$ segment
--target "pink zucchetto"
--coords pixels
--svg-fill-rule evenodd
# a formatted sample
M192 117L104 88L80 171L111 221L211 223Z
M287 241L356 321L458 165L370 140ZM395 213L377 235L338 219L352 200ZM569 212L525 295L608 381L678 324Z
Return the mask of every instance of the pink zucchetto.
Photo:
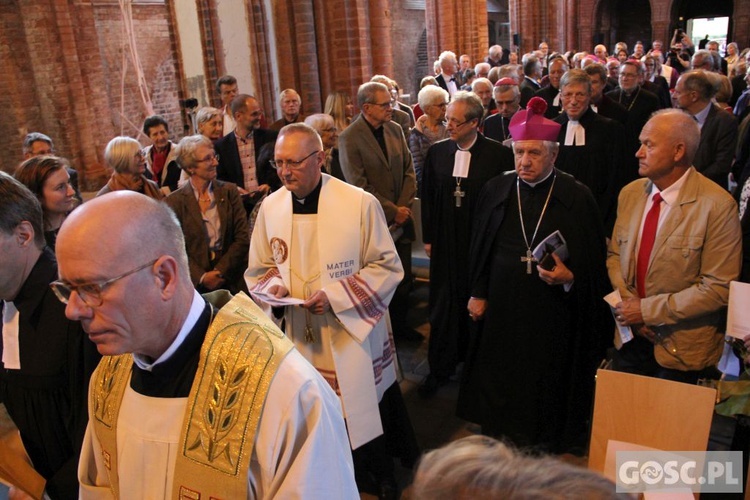
M548 105L542 97L533 97L529 101L525 110L520 110L514 114L509 123L509 131L514 141L536 140L540 140L556 142L561 128L560 124L543 117Z
M505 77L500 79L493 85L496 87L510 85L517 85L517 83L513 78L507 77Z

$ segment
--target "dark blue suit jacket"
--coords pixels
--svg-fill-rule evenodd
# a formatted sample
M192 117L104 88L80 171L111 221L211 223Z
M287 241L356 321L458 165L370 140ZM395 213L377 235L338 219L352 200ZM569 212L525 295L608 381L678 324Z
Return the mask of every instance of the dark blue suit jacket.
M278 133L274 131L263 129L257 129L253 133L257 178L259 185L269 184L273 190L278 189L281 183L275 171L267 160L273 159L273 149ZM244 178L235 132L233 131L215 143L215 151L220 157L217 173L217 178L224 181L231 182L239 186L244 186ZM262 147L267 144L271 146Z

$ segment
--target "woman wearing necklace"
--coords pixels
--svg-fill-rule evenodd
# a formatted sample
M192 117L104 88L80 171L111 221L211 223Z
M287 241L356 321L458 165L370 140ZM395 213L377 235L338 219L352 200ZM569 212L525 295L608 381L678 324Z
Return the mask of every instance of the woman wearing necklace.
M184 137L176 149L176 162L188 174L188 182L167 197L166 202L175 212L183 230L192 282L199 292L205 292L223 288L235 293L246 288L243 277L246 268L249 247L248 220L236 185L216 180L218 159L210 140L202 135Z
M26 160L19 166L14 175L16 179L32 191L40 201L43 211L44 234L47 245L54 250L56 238L60 227L67 216L76 206L75 192L70 183L70 177L67 171L68 163L64 158L53 156L38 156Z
M106 185L95 196L100 196L117 190L131 190L161 201L165 196L156 183L148 179L144 174L146 170L146 157L141 148L140 143L133 138L121 136L112 139L108 144L105 150L104 157L106 162L114 171Z

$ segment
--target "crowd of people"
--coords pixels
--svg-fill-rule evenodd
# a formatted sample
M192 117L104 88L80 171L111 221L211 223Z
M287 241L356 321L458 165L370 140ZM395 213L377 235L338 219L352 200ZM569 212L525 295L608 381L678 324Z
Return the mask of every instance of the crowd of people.
M544 486L577 493L589 487L595 498L616 498L612 482L548 458L532 458L497 443L493 437L533 453L586 455L596 368L609 357L615 370L688 383L715 376L724 350L724 325L730 280L750 280L750 117L750 50L729 42L724 58L714 40L697 49L680 29L669 44L597 46L591 52L555 53L545 41L526 55L491 46L485 59L472 67L470 56L443 51L422 83L414 107L403 101L396 80L376 74L352 95L338 91L327 96L323 113L306 115L299 91L287 88L278 95L281 118L268 126L258 98L241 92L235 77L224 75L215 84L222 106L198 109L194 134L172 143L168 121L158 115L145 118L142 132L148 147L131 137L114 137L103 151L112 176L92 200L82 203L75 172L43 133L30 133L22 146L26 159L11 176L0 173L0 297L3 301L0 395L50 498L200 498L356 498L360 491L398 499L394 460L416 470L412 498L450 498L466 491L505 495L540 489L537 468L555 472ZM396 344L425 341L407 322L413 279L410 253L419 234L430 259L428 360L430 372L417 391L424 400L434 397L452 378L460 377L457 415L480 426L483 435L422 456L399 385ZM616 308L610 309L602 297L619 292ZM415 199L420 198L421 216L415 219ZM12 499L26 494L12 487Z

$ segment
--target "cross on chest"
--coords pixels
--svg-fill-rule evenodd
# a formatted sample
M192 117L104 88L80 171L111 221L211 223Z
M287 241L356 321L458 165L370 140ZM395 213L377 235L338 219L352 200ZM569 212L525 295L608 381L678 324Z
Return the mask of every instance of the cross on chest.
M520 258L521 262L525 262L526 264L526 273L528 274L532 274L532 262L537 262L537 259L532 255L532 251L528 248L525 256L521 256Z
M462 205L462 198L465 197L465 192L461 190L460 186L457 185L453 195L455 198L455 206L459 209Z

